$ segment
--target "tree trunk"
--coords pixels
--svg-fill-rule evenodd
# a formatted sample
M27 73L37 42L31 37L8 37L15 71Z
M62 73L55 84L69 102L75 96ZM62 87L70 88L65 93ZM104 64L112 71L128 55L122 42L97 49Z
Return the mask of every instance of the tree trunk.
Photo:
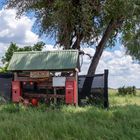
M111 20L106 29L101 40L99 44L96 48L96 50L93 58L88 71L87 77L85 79L82 89L81 94L81 98L85 98L85 94L88 97L90 97L90 93L93 79L95 77L93 77L94 75L98 64L104 49L105 45L109 38L112 32L115 28L115 26L116 22L113 20Z
M72 49L76 49L80 50L80 45L82 38L82 34L78 33L80 34L77 34L76 38L77 37L75 42L74 43L72 47Z
M93 58L89 68L88 71L87 75L89 76L93 76L94 75L98 64L104 49L105 45L109 38L111 34L114 29L115 25L115 21L113 20L111 20L107 28L106 27L106 31L105 31L103 36L99 44L96 48L96 50Z

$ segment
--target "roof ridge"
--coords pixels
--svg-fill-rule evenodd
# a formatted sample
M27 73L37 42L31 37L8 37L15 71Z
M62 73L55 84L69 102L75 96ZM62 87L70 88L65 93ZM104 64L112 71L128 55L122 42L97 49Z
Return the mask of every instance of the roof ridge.
M24 51L14 52L15 53L19 53L17 54L22 53L20 54L25 53L41 53L54 52L78 52L78 50L74 50L70 49L72 50L56 50L42 51Z

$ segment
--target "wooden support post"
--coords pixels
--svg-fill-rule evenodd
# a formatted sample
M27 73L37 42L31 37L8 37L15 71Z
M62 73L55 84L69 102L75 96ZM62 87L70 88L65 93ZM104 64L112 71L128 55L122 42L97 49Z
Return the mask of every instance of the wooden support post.
M56 93L57 95L56 89L54 86L54 104L58 103L57 102L57 100Z
M18 77L18 76L17 72L14 72L14 81L16 81Z
M76 76L76 85L77 85L76 89L77 95L77 99L76 106L78 106L78 72L77 70L75 74L76 74L75 78Z
M74 74L76 82L76 87L77 85L76 90L76 94L77 98L76 96L76 102L75 106L78 106L78 71L79 73L78 69L75 69Z

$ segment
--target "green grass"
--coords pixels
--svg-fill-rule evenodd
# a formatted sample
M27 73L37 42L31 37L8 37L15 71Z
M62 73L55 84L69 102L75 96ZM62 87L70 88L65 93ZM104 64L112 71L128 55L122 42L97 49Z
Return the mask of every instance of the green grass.
M22 106L18 107L13 105L0 105L0 140L59 140L140 140L140 93L137 93L137 96L116 96L116 90L110 90L109 98L110 102L110 109L106 110L89 106L83 108L79 107L76 108L71 106L67 107L65 106L60 109L53 110L48 108L44 109L44 107L34 108L26 108Z
M136 105L140 106L140 90L137 90L136 96L132 95L128 95L122 96L123 95L118 96L117 94L117 90L114 90L110 89L109 92L109 100L111 108L113 106L117 106L132 105Z

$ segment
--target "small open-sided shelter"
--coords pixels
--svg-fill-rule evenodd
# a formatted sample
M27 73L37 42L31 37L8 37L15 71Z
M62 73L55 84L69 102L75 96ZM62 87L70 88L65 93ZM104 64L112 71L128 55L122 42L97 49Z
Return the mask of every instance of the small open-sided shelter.
M36 98L39 100L44 100L42 101L48 102L52 100L56 102L62 100L60 99L64 99L65 103L68 104L77 104L78 96L77 98L78 90L77 83L79 67L79 52L76 50L56 50L58 51L34 52L15 52L13 55L11 60L9 64L8 70L14 73L14 79L12 83L12 98L13 102L19 102L21 98L25 99L29 99Z

